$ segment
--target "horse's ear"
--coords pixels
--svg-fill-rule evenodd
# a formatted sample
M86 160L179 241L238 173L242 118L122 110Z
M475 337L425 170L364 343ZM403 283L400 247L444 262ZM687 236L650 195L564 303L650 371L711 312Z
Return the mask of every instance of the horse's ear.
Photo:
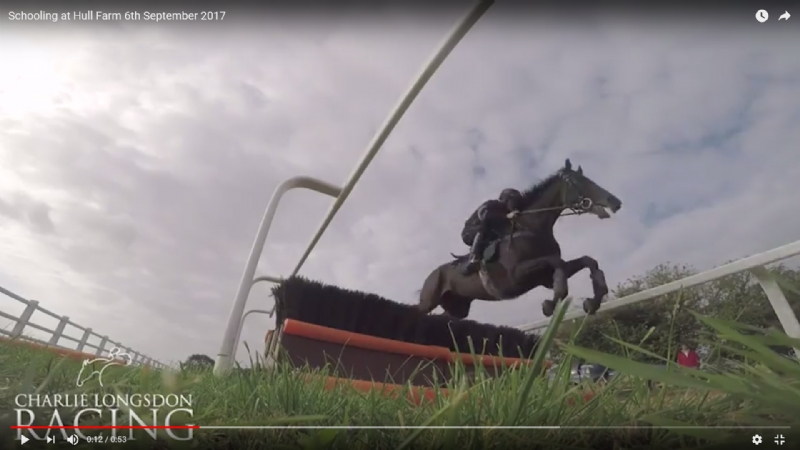
M579 164L577 171L577 173L582 175L583 174L582 169L582 168Z
M565 162L565 168L567 171L571 170L572 166L570 160L567 158Z

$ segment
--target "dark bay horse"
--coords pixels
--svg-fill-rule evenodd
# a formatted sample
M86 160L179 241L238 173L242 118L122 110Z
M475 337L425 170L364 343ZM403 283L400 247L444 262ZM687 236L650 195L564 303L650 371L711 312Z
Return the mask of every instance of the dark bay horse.
M481 263L478 273L464 276L458 269L466 257L461 256L434 269L426 279L420 292L418 309L426 315L440 305L448 315L458 319L467 318L473 300L502 301L516 298L539 286L553 290L552 300L543 300L542 309L547 318L553 314L556 304L568 296L568 279L581 270L589 268L594 296L583 301L583 307L588 314L595 314L608 291L605 276L594 257L586 256L567 261L562 259L560 247L554 236L554 225L566 209L577 215L591 213L602 219L609 218L608 209L615 214L621 207L621 201L584 175L580 166L574 171L568 158L563 168L523 193L518 214L511 219L509 228L501 233L502 238L487 248L489 258Z

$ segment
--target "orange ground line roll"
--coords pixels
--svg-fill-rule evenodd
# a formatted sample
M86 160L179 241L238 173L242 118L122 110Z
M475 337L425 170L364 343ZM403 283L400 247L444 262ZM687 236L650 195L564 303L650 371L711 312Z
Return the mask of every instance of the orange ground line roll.
M421 345L372 336L330 328L291 319L285 319L283 333L300 337L382 352L414 356L423 358L443 360L451 363L459 361L466 365L483 365L487 367L506 367L511 368L531 364L530 360L523 360L518 358L502 357L487 355L475 355L460 353L455 353L444 347ZM545 366L550 368L551 362L547 361Z

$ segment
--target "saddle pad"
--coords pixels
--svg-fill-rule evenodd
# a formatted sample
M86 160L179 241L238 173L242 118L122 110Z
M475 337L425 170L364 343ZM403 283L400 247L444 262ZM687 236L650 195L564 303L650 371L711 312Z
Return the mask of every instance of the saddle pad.
M513 238L524 235L530 233L524 232L516 232L509 235L504 236L499 239L495 239L488 244L485 249L482 256L483 258L483 262L487 263L492 262L497 257L499 246L501 243Z
M483 261L488 263L493 261L493 260L497 254L498 246L502 239L500 240L495 240L488 244L486 248L483 253Z

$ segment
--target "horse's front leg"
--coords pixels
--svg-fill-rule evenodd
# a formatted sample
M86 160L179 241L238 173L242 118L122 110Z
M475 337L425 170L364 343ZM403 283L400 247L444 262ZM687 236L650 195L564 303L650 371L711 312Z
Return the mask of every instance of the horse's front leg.
M598 263L594 258L586 256L565 262L565 268L566 276L569 278L581 270L588 268L590 272L594 296L583 301L583 305L584 311L588 314L592 315L598 311L602 301L609 291L606 281L604 273L599 267Z
M520 263L514 270L514 278L518 283L527 281L529 284L532 280L534 285L539 285L551 288L553 292L553 296L552 300L546 300L542 302L542 308L544 316L549 317L553 314L556 304L566 298L569 292L567 281L569 277L566 272L565 261L559 256L548 256ZM544 274L551 274L545 269L552 269L552 279L538 279Z

